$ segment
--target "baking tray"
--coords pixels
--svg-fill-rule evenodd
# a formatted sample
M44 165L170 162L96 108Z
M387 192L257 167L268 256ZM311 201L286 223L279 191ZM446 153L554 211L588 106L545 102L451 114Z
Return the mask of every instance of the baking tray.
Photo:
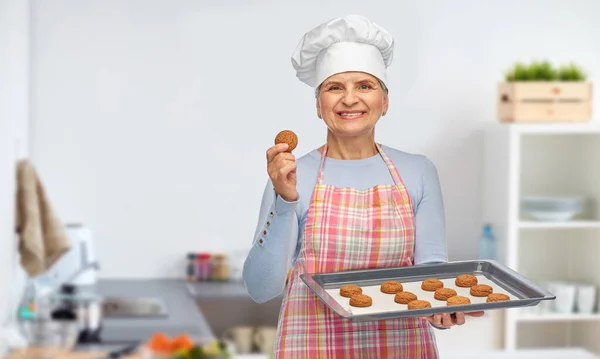
M331 310L341 317L354 322L362 322L396 318L430 316L437 313L471 312L538 305L541 300L552 300L557 297L513 270L493 260L471 260L444 263L380 269L373 269L314 274L301 274L300 278ZM459 274L472 274L478 278L478 284L487 284L493 287L493 293L505 293L510 297L509 301L486 303L486 297L474 297L469 294L469 288L456 287L454 280ZM386 281L397 281L403 284L404 290L412 292L420 299L428 300L433 308L408 310L407 305L395 303L394 295L380 292L380 284ZM422 290L420 286L422 281L429 278L437 278L444 282L444 287L456 289L458 295L462 295L470 298L472 304L447 306L446 302L434 299L434 293ZM349 299L339 295L339 288L348 284L354 284L363 288L363 293L372 297L373 303L371 307L362 308L349 306Z

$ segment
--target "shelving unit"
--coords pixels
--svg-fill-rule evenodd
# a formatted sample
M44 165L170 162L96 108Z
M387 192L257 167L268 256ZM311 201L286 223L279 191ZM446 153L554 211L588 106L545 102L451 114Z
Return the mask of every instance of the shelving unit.
M541 285L556 281L591 284L597 287L596 302L600 301L600 194L600 126L592 122L587 124L517 125L498 124L486 132L484 162L483 195L484 221L491 224L497 238L499 261ZM600 355L600 314L597 307L593 314L571 313L567 314L551 313L535 314L531 308L517 308L504 311L504 347L508 350L529 348L581 347ZM585 212L568 222L541 222L529 218L520 211L521 197L530 195L571 196L584 196L587 200Z

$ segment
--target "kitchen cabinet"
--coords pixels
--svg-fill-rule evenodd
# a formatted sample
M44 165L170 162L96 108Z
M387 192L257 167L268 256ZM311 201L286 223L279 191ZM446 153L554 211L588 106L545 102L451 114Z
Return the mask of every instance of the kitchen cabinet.
M595 298L597 302L600 279L600 218L598 204L600 200L600 126L594 122L584 124L496 125L486 133L485 140L483 187L483 197L484 221L491 224L497 239L499 260L539 284L547 287L550 282L585 283L596 288ZM581 347L600 355L600 315L596 309L590 313L565 312L557 313L541 310L565 300L566 296L560 293L555 301L541 303L539 307L510 309L505 311L504 326L504 345L506 349L565 347ZM521 209L521 198L532 195L541 196L585 196L588 201L583 213L571 220L560 222L544 222L530 219Z

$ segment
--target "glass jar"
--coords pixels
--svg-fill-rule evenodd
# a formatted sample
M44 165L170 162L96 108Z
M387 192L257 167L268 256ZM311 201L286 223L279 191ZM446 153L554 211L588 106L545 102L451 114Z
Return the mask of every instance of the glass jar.
M225 281L229 280L229 265L227 256L223 254L216 254L212 256L212 267L211 278L216 281Z
M211 279L211 255L208 253L200 253L197 257L196 263L197 267L196 273L196 277L198 281L206 281Z

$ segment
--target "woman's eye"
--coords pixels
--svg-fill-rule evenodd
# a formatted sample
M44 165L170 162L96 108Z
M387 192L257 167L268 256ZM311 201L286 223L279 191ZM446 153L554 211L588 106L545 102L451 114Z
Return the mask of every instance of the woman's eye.
M371 86L367 84L364 84L360 86L360 89L365 90L370 89L371 87Z
M334 86L336 85L329 87L329 91L337 91L341 90L341 87L339 86Z

